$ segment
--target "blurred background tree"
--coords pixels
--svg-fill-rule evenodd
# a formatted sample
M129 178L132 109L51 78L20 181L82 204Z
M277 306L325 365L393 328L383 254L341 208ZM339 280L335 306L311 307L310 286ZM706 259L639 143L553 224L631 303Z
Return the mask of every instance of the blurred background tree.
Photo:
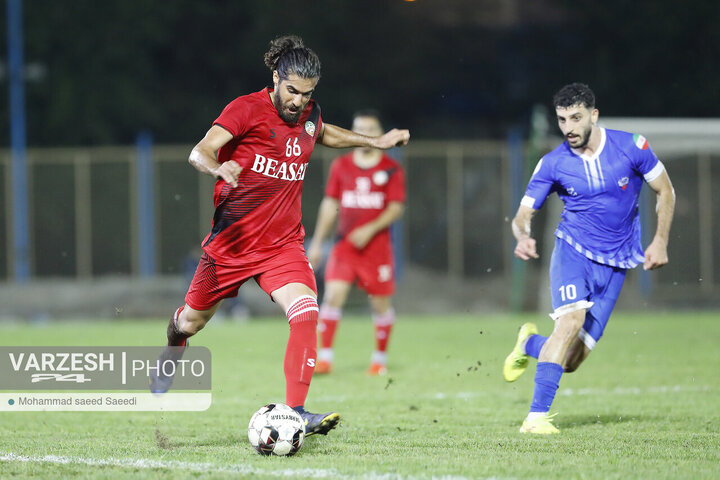
M547 102L558 87L572 81L585 81L595 89L603 115L621 116L715 116L720 96L715 80L718 72L720 4L693 0L681 4L667 0L650 2L541 0L526 3L519 0L311 2L213 1L84 0L70 1L34 0L25 2L26 62L36 67L27 84L28 142L30 146L122 144L133 143L138 130L151 130L158 143L192 143L201 136L225 104L237 96L261 89L271 79L261 60L270 38L287 33L299 34L323 61L323 77L316 94L328 121L347 126L352 111L360 105L376 107L385 113L387 124L411 127L415 138L502 138L509 126L527 122L534 103ZM0 96L0 144L8 145L7 94ZM5 64L5 21L0 22L2 45L0 61Z

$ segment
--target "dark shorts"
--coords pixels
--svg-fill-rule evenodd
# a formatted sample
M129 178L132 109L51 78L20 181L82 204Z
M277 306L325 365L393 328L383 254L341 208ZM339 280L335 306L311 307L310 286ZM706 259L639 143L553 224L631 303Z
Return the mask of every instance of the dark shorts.
M300 283L306 285L317 294L315 275L307 259L302 244L286 244L279 248L275 254L263 260L241 265L221 265L208 255L203 253L185 298L185 303L195 310L208 310L223 299L237 296L239 287L251 278L255 279L258 285L269 295L274 291L290 283Z

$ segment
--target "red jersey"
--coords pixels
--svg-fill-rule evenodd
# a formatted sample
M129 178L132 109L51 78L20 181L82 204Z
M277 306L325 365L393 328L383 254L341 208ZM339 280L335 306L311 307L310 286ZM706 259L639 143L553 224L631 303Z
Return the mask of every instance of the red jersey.
M272 89L267 88L257 92L239 97L226 106L214 123L229 131L234 138L218 150L218 163L234 160L243 168L235 188L220 178L216 183L214 191L214 204L216 208L211 231L203 242L203 250L219 264L231 265L263 260L275 253L279 246L292 242L303 242L305 234L301 221L301 204L302 184L311 154L322 127L320 108L313 100L309 101L296 124L286 123L279 115L271 100Z
M338 234L343 240L350 231L377 218L386 208L389 202L404 202L406 196L404 172L400 164L388 156L383 154L379 163L372 168L364 169L356 165L353 160L353 152L334 159L330 172L325 192L326 196L337 199L339 203ZM385 242L390 244L389 228L386 228L375 236L365 248L370 249L376 244Z

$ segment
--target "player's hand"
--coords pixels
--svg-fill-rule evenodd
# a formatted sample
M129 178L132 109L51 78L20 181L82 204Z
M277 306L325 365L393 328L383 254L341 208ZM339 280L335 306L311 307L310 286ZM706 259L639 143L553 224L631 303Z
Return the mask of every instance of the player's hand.
M665 241L659 238L655 238L648 247L645 252L645 260L643 266L644 270L651 270L659 268L668 263L667 245L666 245Z
M381 136L376 138L374 147L381 149L388 149L397 146L404 146L409 142L410 136L409 130L403 129L392 129Z
M322 247L321 243L311 242L308 248L306 253L309 261L314 270L320 267L322 263Z
M233 187L237 187L237 180L242 170L238 163L233 160L228 160L230 161L223 162L213 173L217 178L221 178Z
M539 258L536 248L536 240L530 237L529 237L522 240L518 241L517 245L514 251L516 257L526 261L532 258Z
M347 236L348 241L354 246L358 249L363 249L371 241L375 234L373 227L369 224L365 224L352 230Z

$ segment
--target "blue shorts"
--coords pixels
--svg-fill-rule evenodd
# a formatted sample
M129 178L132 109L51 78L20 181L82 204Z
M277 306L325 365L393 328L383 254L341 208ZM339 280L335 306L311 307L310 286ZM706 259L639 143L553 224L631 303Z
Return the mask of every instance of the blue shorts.
M556 238L555 246L552 254L550 269L550 284L554 314L550 315L555 319L561 315L589 307L584 324L579 336L591 350L602 336L624 282L626 269L619 268L597 263L587 258L562 239Z

